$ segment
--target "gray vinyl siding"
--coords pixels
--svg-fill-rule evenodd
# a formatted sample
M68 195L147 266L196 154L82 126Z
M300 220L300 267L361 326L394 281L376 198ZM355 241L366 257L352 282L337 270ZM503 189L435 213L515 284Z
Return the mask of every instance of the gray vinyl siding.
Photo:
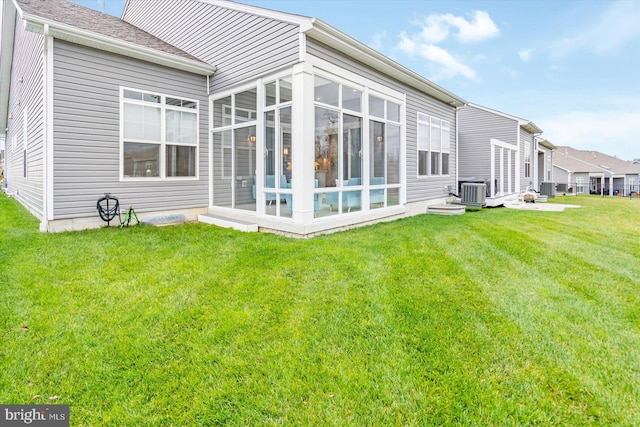
M455 136L456 128L455 109L447 104L378 72L374 69L350 58L313 39L307 38L307 53L390 88L406 94L406 148L407 202L412 202L442 197L449 193L443 187L455 185L456 167L456 151ZM418 177L417 168L417 112L449 121L451 128L449 176Z
M54 170L55 177L54 194L54 219L96 216L95 203L106 191L119 198L123 208L133 206L137 212L144 212L208 206L208 98L206 94L206 78L181 71L57 40L54 46ZM120 86L199 101L199 179L140 181L120 181Z
M7 128L6 149L7 169L5 173L8 185L8 191L14 193L16 198L32 212L38 216L42 216L43 208L43 143L44 139L43 96L43 47L44 39L42 35L25 31L22 19L16 18L13 59L8 112L14 117L8 121ZM26 149L26 179L24 175L25 167L24 149ZM24 119L26 113L27 119L27 124L25 133ZM14 148L13 142L15 137L16 143Z
M553 167L553 172L554 182L559 183L565 184L569 184L569 175L567 171L556 166Z
M493 138L512 145L517 146L517 121L512 119L477 108L468 104L459 110L459 132L459 179L463 181L473 179L489 181L491 174L491 147L490 140ZM496 150L496 165L499 165L499 150ZM511 156L514 163L512 171L515 175L515 156Z
M214 92L294 63L299 60L299 26L265 17L221 7L194 0L164 1L159 5L160 0L130 0L123 17L124 20L140 28L206 62L218 68L211 80L211 90Z
M538 169L538 179L539 183L548 181L557 182L554 176L552 166L552 158L553 154L552 150L539 146L538 149L539 152L535 153L538 163L537 167ZM551 171L551 179L548 178L548 172ZM551 157L551 161L548 160L548 157ZM542 162L539 161L542 157Z
M590 190L590 173L573 173L571 177L569 185L573 190L574 194L578 192L577 185L578 178L583 178L583 186L582 193L589 194Z

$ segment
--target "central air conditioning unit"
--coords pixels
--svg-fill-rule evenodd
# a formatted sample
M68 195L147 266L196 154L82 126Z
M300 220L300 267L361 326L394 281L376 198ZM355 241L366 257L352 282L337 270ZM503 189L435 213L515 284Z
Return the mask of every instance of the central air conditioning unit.
M551 182L542 182L540 185L540 194L548 196L550 198L552 198L556 196L556 187L555 183Z
M475 206L480 207L485 205L486 189L486 184L482 183L462 183L461 190L461 203L468 206Z

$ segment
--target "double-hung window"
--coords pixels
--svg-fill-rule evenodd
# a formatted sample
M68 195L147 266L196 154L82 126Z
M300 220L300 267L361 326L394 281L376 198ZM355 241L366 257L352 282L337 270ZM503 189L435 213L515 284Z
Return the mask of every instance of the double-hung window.
M524 177L526 178L530 178L531 176L531 162L532 158L531 147L531 142L529 141L525 141L524 144Z
M122 177L127 178L173 178L197 176L198 136L198 101L148 92L121 88L122 142Z
M450 138L451 138L450 127L450 122L421 113L417 113L417 124L418 168L418 176L434 176L449 175L449 170Z

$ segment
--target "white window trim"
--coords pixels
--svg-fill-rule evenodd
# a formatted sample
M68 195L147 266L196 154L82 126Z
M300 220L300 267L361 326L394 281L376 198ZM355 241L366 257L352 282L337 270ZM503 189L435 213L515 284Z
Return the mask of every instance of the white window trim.
M423 179L432 177L437 178L451 176L451 163L448 168L449 173L445 174L442 173L443 165L442 158L442 154L449 154L450 158L451 148L451 122L441 118L418 111L416 115L416 178ZM431 148L431 119L435 119L440 122L440 150L438 151L440 159L440 166L438 174L431 174L431 154L433 150ZM419 143L420 137L419 131L420 127L419 124L423 124L429 126L428 144L430 149L426 150L420 149ZM428 173L424 175L420 175L420 170L419 159L421 151L427 151L428 155L427 157L428 161L427 168ZM449 129L448 151L443 149L443 124L447 122ZM423 120L420 116L424 116L428 120Z
M524 141L523 172L524 178L532 178L532 156L533 158L532 151L532 145L530 141ZM529 166L528 169L528 174L527 171L527 166Z
M283 144L285 130L289 129L289 133L292 137L292 144L290 156L291 162L293 165L293 123L285 124L281 124L281 110L289 108L293 114L293 99L288 101L280 102L280 80L290 78L290 83L294 83L291 74L286 74L274 79L263 79L261 83L263 90L267 84L275 83L275 102L267 107L265 99L258 100L258 105L262 107L262 128L259 132L263 134L269 128L273 128L274 134L278 136L274 141L273 155L274 157L274 173L275 177L279 177L283 168L287 165L283 165L281 148ZM258 213L265 216L265 207L264 196L268 193L275 193L277 201L284 195L288 195L293 198L293 188L281 188L279 179L274 179L274 188L266 188L264 180L265 170L263 161L262 175L256 178L256 186L262 188L259 203ZM282 221L293 222L293 215L290 217L282 214L281 204L276 202L276 208L275 215L268 215ZM266 122L265 115L270 112L274 114L274 122ZM264 153L262 158L267 159L268 152L265 138L263 142ZM258 191L255 198L258 202ZM262 98L266 98L264 91ZM297 150L302 147L296 147Z
M195 181L199 180L200 135L200 101L180 95L167 94L153 89L126 87L120 85L119 96L120 128L119 181L138 181L145 182L168 181ZM161 134L160 141L132 140L127 140L127 142L153 144L160 145L159 177L124 177L124 107L125 103L137 105L154 106L159 107L161 111L160 120ZM166 110L178 111L182 111L196 114L196 143L183 143L166 141ZM168 145L175 146L182 146L195 147L195 176L180 176L178 177L166 176L166 148ZM161 102L157 104L125 98L123 93L127 90L137 92L153 94L161 96ZM166 98L172 98L179 99L195 103L196 109L169 105L166 104Z
M397 207L396 205L388 206L386 197L387 189L399 188L400 204L404 204L403 193L406 189L406 181L404 180L403 167L405 163L404 149L405 145L406 102L405 95L401 93L356 75L317 58L313 57L314 68L312 78L319 77L341 85L338 94L338 105L327 104L320 101L313 100L313 108L319 107L328 109L338 112L340 119L338 134L343 135L343 118L345 114L360 118L362 122L362 156L363 160L361 172L362 177L371 176L370 163L371 158L369 126L372 121L384 124L385 128L384 138L387 138L387 126L391 125L399 127L400 133L400 158L399 183L375 185L371 185L368 180L363 180L360 185L345 186L342 171L344 167L340 162L338 168L339 184L335 187L314 188L314 194L331 193L338 193L338 216L345 215L366 213L371 211L369 199L370 195L370 189L385 189L385 200L384 209ZM356 111L343 107L343 85L362 91L361 104L361 112ZM344 213L342 206L342 194L346 191L361 191L361 210L351 213ZM371 115L369 109L369 102L372 95L384 101L384 118ZM400 108L400 121L391 120L387 119L387 102L398 104ZM360 83L344 78L345 75L353 79L366 82L364 86ZM313 220L321 222L333 217L333 215L325 218L321 217ZM388 175L387 168L387 158L385 153L385 180ZM343 147L338 158L342 160ZM342 138L339 144L342 148Z
M366 87L367 90L375 92L375 96L390 100L403 105L405 97L403 93L368 79L362 76L339 67L313 55L307 55L308 62L313 66L313 74L360 90L364 92Z
M232 164L234 163L233 130L246 127L256 126L256 145L259 137L258 122L258 114L259 108L252 110L235 106L235 96L248 90L256 89L256 104L259 104L257 86L255 85L244 85L236 92L225 94L219 94L214 97L210 97L210 108L212 119L210 130L211 134L220 132L223 138L221 145L221 151L219 154L222 161L221 179L233 180L233 175L227 176L224 171L224 152L225 148L232 150ZM215 117L215 102L231 96L231 104L221 104L223 109L222 114L222 121L225 122L225 118L229 119L230 124L217 127L213 127L213 117ZM249 112L249 120L236 123L235 110ZM231 136L232 140L228 142L229 146L224 139L225 131L231 131ZM230 110L230 114L225 113L228 108Z

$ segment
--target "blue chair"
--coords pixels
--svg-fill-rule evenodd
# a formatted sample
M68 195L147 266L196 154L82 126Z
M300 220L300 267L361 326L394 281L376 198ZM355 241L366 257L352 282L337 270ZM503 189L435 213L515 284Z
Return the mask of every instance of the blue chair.
M292 195L290 194L283 194L284 198L286 202L287 208L289 212L292 212L293 205L292 204ZM322 196L318 193L314 193L314 210L320 210L321 208L320 196ZM314 179L314 188L318 188L318 179ZM286 188L290 188L290 185Z
M343 209L347 208L347 212L349 212L353 209L357 209L361 208L361 190L345 191L343 189L342 197L342 201ZM326 193L326 200L330 208L330 212L333 207L338 207L338 192ZM345 183L345 187L350 186L357 186L361 185L361 178L351 178Z
M275 188L275 175L265 175L265 188ZM288 183L285 175L280 175L280 188L290 188L290 184ZM276 193L265 193L265 200L271 204L271 202L276 201ZM254 183L252 190L254 201L256 198L256 186ZM281 196L281 201L285 200ZM255 183L255 177L254 180Z
M370 205L379 204L384 207L384 189L375 189L370 191ZM386 182L384 177L374 177L370 179L370 185L382 185Z

